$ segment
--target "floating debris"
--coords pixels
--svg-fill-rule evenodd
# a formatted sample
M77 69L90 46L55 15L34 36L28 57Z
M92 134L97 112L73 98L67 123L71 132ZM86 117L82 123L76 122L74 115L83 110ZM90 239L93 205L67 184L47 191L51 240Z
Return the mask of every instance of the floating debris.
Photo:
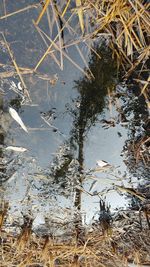
M18 85L18 89L21 91L23 91L23 88L21 82L19 82Z
M27 151L27 149L23 147L22 147L9 146L4 149L6 150L10 150L18 152L23 152Z
M106 167L110 166L108 167L112 166L107 162L103 160L99 160L95 163L97 163L97 166L102 168L108 166Z
M9 112L13 119L21 126L24 131L28 133L28 131L25 125L20 117L16 111L16 110L10 107L9 108Z

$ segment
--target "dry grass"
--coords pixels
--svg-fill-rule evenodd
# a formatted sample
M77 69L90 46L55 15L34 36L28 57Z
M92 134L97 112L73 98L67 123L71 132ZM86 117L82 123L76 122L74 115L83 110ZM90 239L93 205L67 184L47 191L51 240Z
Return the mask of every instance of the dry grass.
M29 226L26 226L18 236L14 236L14 233L5 229L2 233L2 245L1 249L2 255L1 267L8 266L56 266L89 266L93 267L100 266L127 266L128 261L139 263L150 263L148 253L150 241L148 236L149 234L149 230L144 230L140 232L133 231L127 234L128 233L121 234L118 230L114 230L112 235L106 237L101 234L99 229L95 230L92 234L88 234L84 243L79 245L78 246L73 235L72 237L72 241L66 242L59 242L58 239L52 239L48 236L40 238L34 234L31 234L31 230Z
M88 34L88 26L90 26L85 24L84 16L88 16L94 25L91 32L92 37L98 34L104 35L107 34L111 37L110 45L117 57L119 64L122 65L125 70L128 70L128 74L136 68L139 64L148 59L150 49L148 45L148 39L150 32L150 19L148 11L150 4L143 4L142 5L143 1L132 1L128 0L124 1L116 0L106 1L108 0L104 0L100 1L84 1L84 5L82 1L76 1L76 9L71 10L73 15L79 15L79 24L81 28L81 33ZM65 8L63 6L63 11L59 9L59 17L63 20L65 16L65 12L69 9L69 5L67 1ZM49 8L47 0L45 5L39 16L40 19L43 14L45 8ZM52 41L50 46L48 52L54 44ZM68 29L68 24L63 27L67 27ZM54 43L57 39L57 36L54 41ZM39 60L40 64L43 61ZM61 32L64 29L60 29Z
M146 65L150 52L149 40L150 30L150 17L148 12L150 5L149 1L137 0L132 1L130 0L105 0L93 1L85 0L83 1L75 0L75 8L71 8L71 1L64 1L62 4L58 5L53 1L48 0L44 1L39 1L39 5L30 5L23 8L7 14L6 13L0 17L0 20L8 19L21 13L26 12L30 9L37 9L37 20L32 22L42 38L41 41L46 44L47 48L43 55L38 61L34 69L35 73L46 57L50 56L63 71L63 62L65 57L68 60L90 79L93 75L91 72L89 76L86 71L81 68L71 57L67 51L70 46L75 46L77 49L81 58L86 66L89 66L84 56L79 48L79 44L82 43L87 46L89 51L93 50L91 41L99 36L106 39L113 52L114 57L117 58L118 66L123 69L126 78L137 69L141 68L141 71L148 71ZM23 77L19 67L13 57L13 53L3 33L2 33L12 61L18 75L25 89L25 93L29 99L30 97L28 91L25 85ZM147 101L148 109L149 107L149 97L147 91L148 91L149 77L142 89L142 93ZM46 18L48 22L50 35L48 36L43 26L43 18ZM64 40L64 33L65 29L69 32L71 41L69 40ZM54 25L57 29L57 35L53 34ZM5 12L7 9L7 3L5 3ZM76 21L76 25L71 22ZM59 53L59 58L55 55ZM78 16L78 20L74 19Z
M128 70L128 74L136 68L140 63L144 63L148 58L150 49L148 40L150 32L150 17L148 11L150 5L149 1L145 1L139 0L110 0L88 1L90 0L82 1L75 0L76 8L72 9L70 1L66 1L62 6L56 6L51 0L47 0L40 5L31 5L9 14L6 14L0 18L2 20L10 16L14 16L29 9L36 7L37 11L41 9L36 21L34 26L42 25L42 19L45 15L49 21L50 33L53 29L53 24L59 24L57 20L61 20L63 26L57 27L58 33L53 40L50 40L50 45L35 67L36 70L44 59L52 49L56 52L57 48L56 46L59 37L59 50L62 54L62 48L68 47L68 43L61 47L61 40L60 36L64 29L68 29L71 28L74 33L78 32L78 38L81 37L79 42L85 41L85 37L89 34L88 38L92 38L98 35L112 37L109 44L113 51L116 55L119 63L126 70ZM79 16L79 24L72 28L70 22L75 16ZM50 10L53 14L54 23L50 21L50 16L46 15L46 10L48 15ZM87 15L88 19L88 24L85 19ZM67 12L71 12L68 18ZM91 22L95 26L91 27ZM81 32L78 31L80 27ZM66 15L68 19L65 19Z
M13 226L8 222L7 213L8 206L6 203L0 213L3 214L3 224L1 228L1 253L2 257L1 266L4 267L8 266L11 267L15 266L24 267L39 266L37 267L50 266L69 266L108 267L123 267L128 266L128 262L133 262L136 264L150 264L150 258L149 254L150 244L150 237L148 227L144 215L141 216L142 224L140 222L138 213L133 211L123 212L121 220L115 220L111 226L107 231L103 232L100 223L96 223L93 227L93 232L90 231L85 228L80 236L77 240L77 228L71 231L68 226L68 235L66 234L62 236L55 236L55 230L52 235L45 234L41 235L39 231L33 232L32 227L33 220L29 216L24 217L24 222L22 226Z

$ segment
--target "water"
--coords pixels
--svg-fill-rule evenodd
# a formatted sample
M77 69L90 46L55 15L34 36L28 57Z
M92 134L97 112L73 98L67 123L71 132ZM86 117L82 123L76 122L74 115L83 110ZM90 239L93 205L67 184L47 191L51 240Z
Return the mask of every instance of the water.
M133 96L126 84L120 82L118 76L116 65L106 44L106 40L101 40L101 46L95 45L96 52L100 54L101 59L97 59L94 53L90 52L86 44L80 44L77 48L74 44L66 52L80 67L75 66L65 58L62 72L51 57L47 56L38 69L38 73L33 73L23 76L26 85L33 103L26 102L22 94L19 90L19 77L9 74L14 70L10 56L2 35L0 39L1 56L0 54L1 71L5 71L5 76L1 80L1 87L0 91L2 135L1 145L1 157L4 167L2 175L2 198L10 202L10 214L17 218L29 212L34 218L34 225L44 223L45 217L52 216L55 220L73 217L76 210L81 211L83 223L89 224L99 216L99 202L101 197L109 205L113 213L118 209L127 209L130 199L116 189L115 185L130 187L138 185L139 173L134 171L125 152L125 146L133 132L133 125L139 136L143 130L141 121L147 116L146 105L142 106L141 110L137 112L132 106ZM37 19L38 9L33 8L27 11L0 21L2 31L13 52L13 55L19 67L33 69L46 50L46 46L31 21ZM18 113L28 129L29 133L25 133L20 127L10 116L8 112L8 106L13 107ZM87 63L95 78L88 80L85 73L78 68L84 70L85 65L79 52L79 47L82 52ZM112 167L95 172L97 160L107 161ZM12 12L27 5L25 0L20 3L11 3L6 13ZM27 152L22 153L4 150L8 146L15 146L27 148ZM148 166L143 170L143 164L140 159L140 179L145 181L145 177L148 172ZM49 31L46 18L42 20L45 32ZM137 114L141 116L138 126L133 118ZM131 103L131 109L126 112L125 107L126 103ZM68 31L66 31L65 42L70 41ZM115 88L119 96L114 101ZM60 61L60 55L57 51L55 55ZM140 104L136 97L134 103ZM3 11L3 4L1 0L0 5Z

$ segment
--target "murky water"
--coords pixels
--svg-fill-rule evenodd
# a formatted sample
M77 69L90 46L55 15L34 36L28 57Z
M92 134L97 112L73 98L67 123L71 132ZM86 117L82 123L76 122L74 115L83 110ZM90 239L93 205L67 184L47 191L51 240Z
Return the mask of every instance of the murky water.
M66 218L71 218L76 210L81 211L85 224L99 217L99 203L102 198L110 207L111 213L120 208L126 209L131 200L117 190L117 186L136 187L140 178L140 183L148 179L148 164L144 165L143 160L136 158L138 169L134 168L133 152L129 150L129 144L137 135L142 136L145 130L143 126L147 117L146 105L143 99L139 99L127 85L119 81L116 64L104 40L100 41L101 45L93 44L94 48L101 58L97 57L94 52L90 51L87 45L83 43L78 46L71 46L65 52L79 66L77 67L64 57L62 72L52 57L47 56L38 69L37 73L23 75L32 102L26 102L21 90L22 86L18 77L12 74L15 70L6 44L3 37L5 36L17 64L23 68L33 69L47 49L40 35L32 23L37 17L38 9L34 8L19 14L0 20L0 27L4 35L0 34L0 56L1 78L0 97L1 119L1 159L3 167L1 172L2 186L1 192L2 198L10 202L10 213L17 217L30 212L34 219L35 224L44 223L44 217L52 217L59 220ZM8 111L9 105L16 110L28 129L28 134L12 119ZM87 70L81 56L81 51L95 78L88 79L85 74L79 68ZM8 13L23 7L28 1L20 1L23 3L10 3ZM22 147L28 150L23 153L5 150L9 146ZM97 166L98 161L107 161L109 166ZM44 18L42 22L45 32L50 31ZM66 43L71 40L67 31L64 39ZM1 17L4 13L2 0L0 3ZM60 63L60 53L53 53Z

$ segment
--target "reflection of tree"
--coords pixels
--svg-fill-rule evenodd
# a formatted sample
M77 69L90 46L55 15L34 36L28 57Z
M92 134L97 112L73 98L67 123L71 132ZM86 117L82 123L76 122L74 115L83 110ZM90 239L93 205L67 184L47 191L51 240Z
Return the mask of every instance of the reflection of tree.
M102 112L105 105L105 97L109 89L113 89L116 75L116 67L111 56L110 51L103 47L97 49L97 53L100 54L101 52L101 59L99 58L93 53L90 60L89 67L94 75L95 79L88 80L86 77L84 77L78 81L76 81L76 87L80 95L79 98L80 106L75 117L74 125L75 131L75 137L79 142L80 136L85 135L87 131L96 121L98 115Z
M72 137L78 145L78 156L79 168L79 172L81 175L83 171L84 151L84 141L88 131L96 123L98 116L102 111L105 106L105 96L107 95L108 89L111 90L114 86L116 74L116 67L109 50L102 46L101 48L97 48L96 50L98 54L101 54L101 59L97 57L95 53L92 53L90 62L89 67L94 75L95 79L88 80L86 77L84 77L78 81L76 81L76 87L79 93L78 101L80 105L78 109L74 114L74 127L72 131ZM79 209L81 208L81 191L77 189L76 194L75 206ZM83 177L84 176L80 175L80 182L82 186Z
M71 162L75 156L74 155L78 146L78 154L77 158L79 165L78 169L79 173L82 173L84 156L83 157L84 141L89 129L95 124L98 119L98 115L102 112L105 105L105 96L107 95L108 89L112 90L114 86L116 77L116 65L111 56L111 52L107 48L102 45L100 48L95 48L97 54L101 54L101 58L97 56L94 52L91 54L91 58L89 63L89 67L94 75L95 79L89 80L86 76L75 82L75 87L79 94L78 98L74 102L76 103L74 108L70 107L69 111L73 117L73 128L71 132L71 136L69 141L61 147L69 146L70 150L60 153L60 157L56 157L54 160L54 164L52 170L55 174L55 178L56 182L60 182L60 180L67 172ZM82 176L79 174L80 178ZM66 181L63 179L64 183Z
M115 84L116 76L116 65L111 56L110 51L103 46L99 47L101 48L96 48L96 53L101 54L101 58L97 57L95 53L92 53L90 62L89 67L94 75L95 79L88 80L86 77L84 77L77 81L75 81L75 87L79 94L77 99L73 100L75 107L67 107L68 112L73 116L73 126L69 140L64 142L62 146L60 147L58 152L51 165L49 178L53 178L51 189L55 191L55 188L60 189L59 193L64 191L64 195L68 196L72 186L80 185L75 188L75 197L74 204L76 211L74 222L76 233L77 243L84 241L84 232L82 227L81 208L81 190L79 189L82 185L84 178L84 143L88 132L92 126L94 126L98 119L99 114L102 112L105 106L105 99L107 92L112 90Z

